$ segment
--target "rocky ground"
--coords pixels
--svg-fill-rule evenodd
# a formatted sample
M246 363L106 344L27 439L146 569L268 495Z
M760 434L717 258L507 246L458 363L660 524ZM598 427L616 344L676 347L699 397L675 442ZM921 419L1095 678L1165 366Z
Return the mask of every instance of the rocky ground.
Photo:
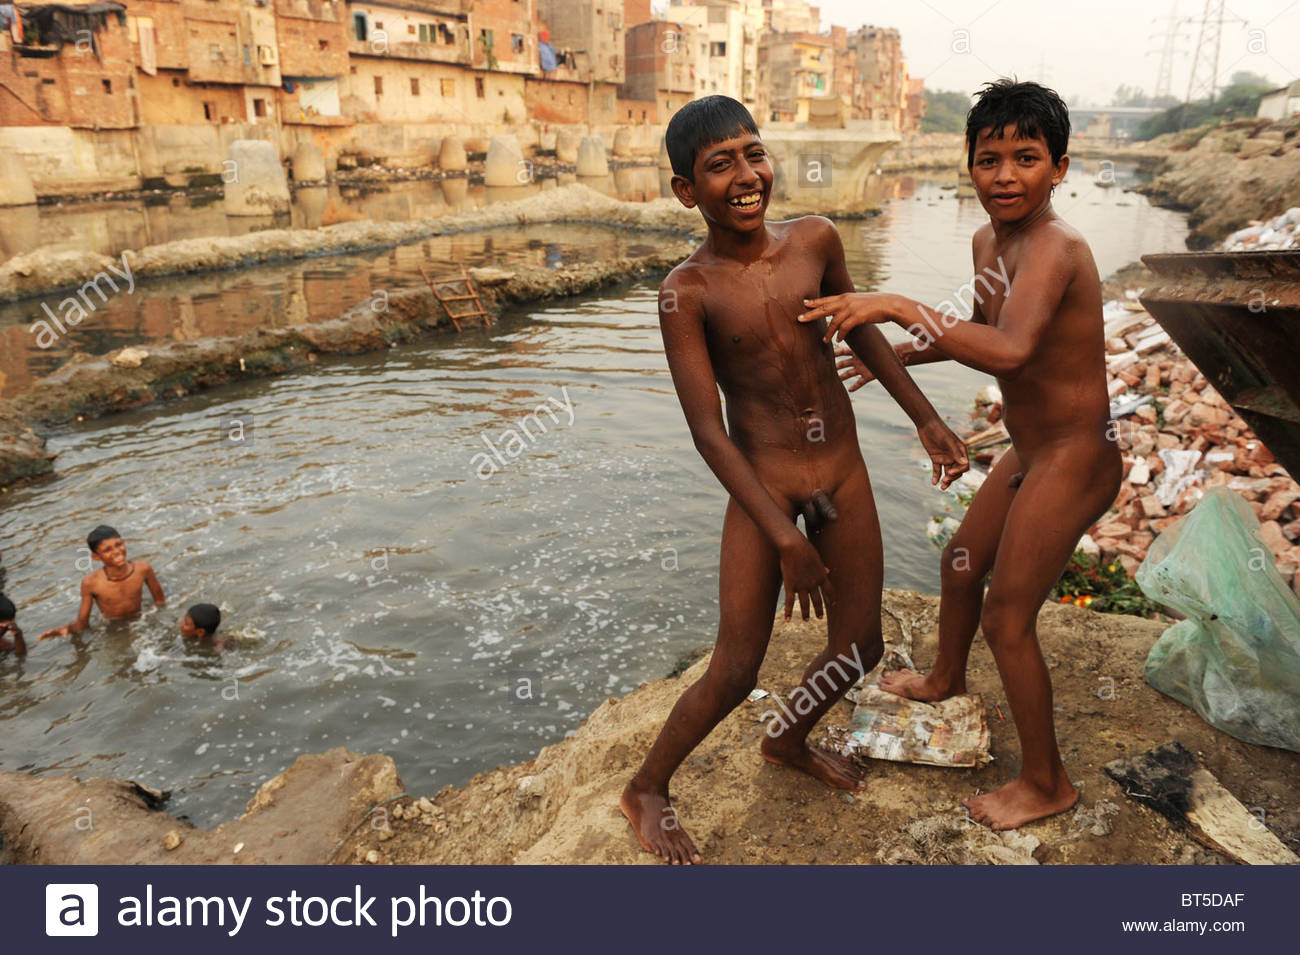
M1281 122L1256 119L1242 119L1212 128L1169 134L1152 141L1154 146L1168 148L1169 154L1158 175L1139 190L1157 204L1187 210L1193 231L1190 244L1206 247L1249 224L1252 219L1268 219L1300 204L1300 117Z
M1142 266L1131 266L1107 281L1106 293L1115 297L1105 305L1107 366L1115 436L1124 454L1124 482L1115 504L1079 544L1082 551L1120 562L1132 576L1156 537L1193 508L1209 487L1226 486L1244 496L1261 522L1261 538L1273 554L1279 572L1300 596L1300 486L1137 301L1144 287L1158 280ZM1300 208L1293 208L1268 221L1251 223L1223 242L1224 251L1300 248ZM1006 432L1000 421L1002 408L995 389L978 402L966 440L974 446L977 463L991 467L1006 449Z
M709 862L724 864L839 863L1073 864L1224 863L1224 859L1124 792L1101 768L1113 760L1177 739L1290 848L1300 847L1300 754L1245 744L1213 729L1189 709L1154 691L1143 679L1143 662L1163 623L1048 604L1040 614L1039 633L1055 687L1058 733L1067 767L1082 793L1078 808L1011 833L994 833L965 821L959 802L976 791L987 791L1016 775L1020 753L992 656L981 640L971 653L971 690L982 694L991 724L993 763L982 769L947 769L871 761L868 790L852 797L761 759L758 749L770 700L740 705L678 771L674 790L681 817ZM679 695L707 667L707 656L678 677L656 681L600 706L579 729L526 763L493 770L435 794L406 793L386 757L331 753L303 758L263 787L242 818L210 831L194 829L155 809L128 783L0 773L0 828L9 862L120 863L295 861L414 864L519 863L650 863L618 810L618 797ZM786 696L825 639L824 621L778 621L758 686ZM937 598L904 591L886 592L885 636L896 643L911 635L918 665L930 666L937 644ZM77 810L91 799L96 833L76 829ZM850 704L838 704L821 725L848 725Z

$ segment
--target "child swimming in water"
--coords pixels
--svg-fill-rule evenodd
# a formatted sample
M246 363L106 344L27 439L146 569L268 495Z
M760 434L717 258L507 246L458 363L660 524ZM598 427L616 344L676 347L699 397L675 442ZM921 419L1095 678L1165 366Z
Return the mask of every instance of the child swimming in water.
M25 655L27 651L23 632L16 622L17 607L5 594L0 594L0 652L12 652L16 655Z
M221 622L221 614L218 607L209 603L200 603L191 606L182 619L180 625L180 635L186 639L207 640L213 638ZM226 648L225 641L212 639L212 648L219 651Z
M878 517L849 399L838 377L832 346L822 341L822 330L795 322L806 298L853 291L838 233L830 220L812 216L784 222L765 222L774 173L752 117L742 104L722 95L691 101L674 115L666 133L674 193L684 206L699 208L709 228L704 244L666 278L659 293L660 320L667 362L696 447L730 495L722 530L719 631L709 670L681 696L644 762L622 794L621 806L643 848L674 864L699 863L702 856L677 820L668 783L681 762L754 687L770 636L778 593L784 585L786 620L797 600L805 621L810 608L828 616L829 640L790 699L803 694L792 723L762 741L762 756L844 789L862 788L862 773L848 760L806 744L813 725L881 655L882 550ZM848 342L913 421L945 487L968 467L965 448L923 396L878 328L865 327ZM718 387L727 397L725 424ZM794 523L803 514L807 536Z
M144 560L128 561L125 543L117 531L107 525L99 525L88 535L87 544L94 560L101 562L103 567L86 576L81 583L81 603L77 617L72 623L45 631L38 639L75 635L88 627L92 608L97 606L106 619L120 619L138 614L142 607L143 590L147 585L156 606L165 606L165 598L160 584L150 564Z

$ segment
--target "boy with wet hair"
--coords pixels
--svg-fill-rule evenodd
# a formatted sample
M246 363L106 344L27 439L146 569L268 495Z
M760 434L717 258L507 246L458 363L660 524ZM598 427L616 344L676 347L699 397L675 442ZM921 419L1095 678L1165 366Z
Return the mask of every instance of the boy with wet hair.
M13 602L0 592L0 653L7 652L12 652L16 655L26 655L27 649L23 633L16 623L16 608Z
M716 645L707 671L678 701L644 762L622 794L621 806L643 848L674 864L699 863L702 856L679 823L669 795L669 781L683 759L753 690L772 630L778 594L784 585L787 621L797 600L806 621L810 605L828 620L829 640L791 696L796 711L761 743L762 756L843 789L862 789L863 775L849 760L807 744L812 727L881 656L882 551L878 519L850 403L820 329L793 321L806 297L853 291L837 229L821 216L766 223L774 173L752 117L741 103L721 95L690 102L673 116L666 134L674 194L685 207L700 209L709 231L702 245L667 277L660 290L659 311L666 358L695 446L730 495L723 523L720 565L720 620ZM921 394L878 329L865 325L848 342L912 419L945 487L967 468L965 448ZM718 387L727 398L725 423ZM802 513L807 537L796 527Z
M180 623L180 633L183 638L201 640L213 638L222 619L218 606L208 603L199 603L190 607ZM216 649L225 649L224 641L214 640L212 645Z
M931 672L925 676L905 671L887 676L882 688L913 699L935 701L964 693L968 654L977 628L981 628L994 656L1022 744L1020 775L995 791L964 801L973 819L994 829L1009 829L1071 808L1079 797L1062 764L1055 737L1051 682L1036 638L1036 615L1087 528L1107 510L1117 495L1122 473L1120 451L1110 438L1101 292L1097 269L1086 240L1055 213L1050 197L1068 170L1069 113L1057 94L1035 83L1003 79L983 87L967 118L968 172L990 221L975 232L972 249L976 273L1003 274L1008 280L977 305L969 321L935 311L897 294L841 295L813 299L800 322L819 322L830 316L825 337L850 334L876 323L895 322L917 339L898 348L906 365L953 359L996 377L1004 396L1004 420L1014 445L990 472L942 556L938 655Z
M106 525L99 525L88 535L87 544L94 560L101 562L103 567L86 576L81 583L81 603L77 617L72 623L46 631L40 635L39 640L57 636L65 637L79 633L88 627L92 607L97 606L106 619L120 619L136 615L141 611L143 590L147 585L156 606L165 606L165 598L159 582L150 564L143 560L127 561L126 544L116 530Z

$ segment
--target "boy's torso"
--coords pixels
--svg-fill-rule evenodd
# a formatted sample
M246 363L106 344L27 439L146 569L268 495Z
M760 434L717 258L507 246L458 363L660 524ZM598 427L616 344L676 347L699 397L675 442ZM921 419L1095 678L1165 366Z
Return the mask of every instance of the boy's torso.
M726 412L730 436L767 483L777 481L794 500L830 484L832 475L860 456L852 407L835 367L832 346L823 342L824 322L802 325L796 319L806 298L819 297L828 260L809 235L814 226L806 220L767 223L771 244L760 258L748 265L698 254L688 261L704 282L704 330L715 377L727 400Z
M140 611L142 604L142 596L145 579L145 567L142 561L136 561L131 564L131 573L122 580L114 580L109 578L105 569L100 569L91 575L91 592L100 611L106 617L114 618L130 615Z
M1082 248L1057 309L1027 365L1015 377L998 379L1003 394L1005 423L1021 459L1028 465L1038 454L1058 445L1095 443L1099 452L1114 452L1116 446L1106 441L1109 412L1100 284L1095 264L1082 238L1060 219L1038 222L999 247L990 228L983 229L976 235L974 263L976 275L1006 274L1008 281L986 296L980 308L991 327L998 328L1001 312L1019 264L1034 253L1040 242L1060 240L1060 229L1068 232ZM1047 234L1046 230L1058 230L1056 235Z

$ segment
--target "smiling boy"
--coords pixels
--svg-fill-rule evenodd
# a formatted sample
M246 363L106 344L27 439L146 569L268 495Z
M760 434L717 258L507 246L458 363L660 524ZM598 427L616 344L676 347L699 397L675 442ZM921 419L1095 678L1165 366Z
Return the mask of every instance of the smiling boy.
M730 496L723 523L720 565L720 621L715 649L704 676L684 692L620 802L643 848L674 864L698 863L701 855L680 824L669 794L669 781L682 760L753 690L770 636L779 591L784 586L786 620L798 600L805 621L811 604L819 617L828 614L828 646L811 662L791 698L801 701L776 733L770 725L761 747L763 757L844 789L862 788L862 774L850 761L806 744L815 723L881 655L882 554L879 522L848 396L839 381L831 346L823 341L820 327L803 327L792 320L807 297L853 291L834 224L821 217L766 223L774 173L753 119L741 103L721 95L690 102L673 116L666 133L674 194L687 208L699 208L708 226L708 237L661 285L659 308L666 358L695 446ZM968 467L964 447L921 394L878 329L865 325L847 341L912 419L945 487ZM794 523L802 513L807 536ZM727 399L725 424L719 386Z
M88 535L87 542L93 559L102 563L103 567L86 576L81 583L81 603L77 618L72 623L45 631L38 640L58 636L65 637L79 633L88 627L92 608L97 606L106 619L120 619L140 613L144 589L147 585L156 606L163 606L166 598L151 566L144 560L127 561L126 544L115 529L101 524Z
M930 675L899 672L882 681L883 689L919 700L941 700L964 692L968 654L977 628L981 628L994 656L1020 738L1023 759L1019 775L996 791L964 801L973 819L994 829L1008 829L1071 808L1079 798L1065 771L1056 743L1050 678L1037 641L1036 615L1087 528L1113 503L1121 481L1121 455L1110 437L1100 281L1088 244L1052 208L1051 195L1068 170L1069 112L1055 93L1037 84L1003 79L984 87L967 117L968 169L978 196L990 219L973 237L975 274L998 271L1010 279L976 307L970 321L957 321L897 294L839 295L811 300L800 322L819 322L830 315L826 339L878 323L896 322L918 340L898 347L907 365L952 359L996 377L1004 397L1004 421L1014 445L992 470L943 553L938 655Z

